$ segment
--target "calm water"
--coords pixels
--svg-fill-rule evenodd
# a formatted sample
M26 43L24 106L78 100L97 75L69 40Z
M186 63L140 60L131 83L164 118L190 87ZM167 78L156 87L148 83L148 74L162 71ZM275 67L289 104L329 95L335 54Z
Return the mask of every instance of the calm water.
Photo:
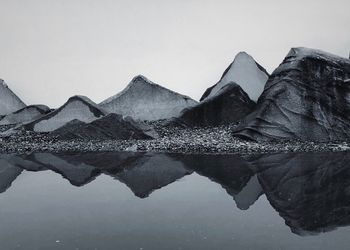
M349 249L350 240L350 153L325 153L279 154L243 157L224 155L181 155L126 153L62 154L36 153L28 155L0 155L0 249L83 249L136 249L162 249L267 249Z

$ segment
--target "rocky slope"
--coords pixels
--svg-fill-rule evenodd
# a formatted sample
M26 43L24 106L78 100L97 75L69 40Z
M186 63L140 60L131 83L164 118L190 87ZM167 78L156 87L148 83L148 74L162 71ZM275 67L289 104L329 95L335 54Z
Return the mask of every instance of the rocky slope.
M152 134L148 132L150 132L151 128L146 129L146 128L140 126L131 119L126 119L119 115L113 113L89 123L85 123L78 120L74 120L68 123L60 128L56 130L51 134L54 136L58 136L59 139L64 140L80 139L85 140L98 140L121 139L125 140L138 139L153 139Z
M256 111L249 115L233 135L248 139L258 141L268 141L272 139L293 139L319 141L328 141L345 140L350 139L350 60L333 55L325 52L304 48L294 48L288 54L282 63L272 74L267 83L264 91L258 102Z
M21 99L12 92L4 81L5 80L0 79L0 116L6 115L16 111L25 107L26 106Z
M246 116L254 110L255 104L243 90L240 86L234 83L228 83L220 89L216 95L206 99L195 106L184 110L181 114L177 121L188 126L216 126L226 124L235 123Z
M163 119L168 119L173 117L177 117L184 108L188 108L198 103L187 96L184 96L153 83L143 76L136 76L123 91L116 95L109 98L101 103L100 106L111 113L116 113L125 116L129 116L136 120L144 120L151 121Z
M269 75L265 69L254 60L251 56L244 52L240 52L240 53L236 55L235 59L225 71L222 76L219 82L213 86L207 89L201 98L201 101L214 96L227 84L234 82L241 86L251 99L256 102L263 91L265 84L268 79Z
M90 122L96 119L103 117L107 113L85 96L73 96L62 106L54 111L37 120L25 125L25 129L31 130L37 132L50 132L55 130L63 126L69 122L73 120L78 120L84 122Z
M0 120L0 125L8 125L19 124L28 122L39 119L40 118L50 112L50 108L44 105L31 105L23 108L5 116Z

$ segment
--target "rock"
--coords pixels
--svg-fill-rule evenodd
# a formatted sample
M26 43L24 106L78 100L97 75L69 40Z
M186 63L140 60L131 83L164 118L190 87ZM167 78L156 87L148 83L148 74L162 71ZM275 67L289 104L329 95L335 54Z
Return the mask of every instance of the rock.
M258 98L263 91L265 84L268 79L269 75L266 70L251 57L251 56L244 52L240 52L240 53L236 55L235 59L225 71L222 76L219 82L210 88L207 89L203 95L200 100L202 101L206 99L214 96L227 84L234 82L241 86L243 90L247 93L250 98L251 99L256 102Z
M316 50L304 48L293 48L289 53L282 63L272 74L267 83L264 91L258 102L256 111L250 114L245 120L237 129L234 135L245 139L257 141L268 141L274 139L292 139L328 142L329 141L345 140L350 139L350 60Z
M96 104L86 97L84 96L72 96L64 105L50 113L24 126L25 129L30 130L37 132L50 132L55 130L63 126L69 122L74 120L78 120L84 122L90 122L94 120L102 117L106 115L106 112Z
M129 116L136 120L149 121L164 119L168 119L173 117L177 117L184 108L188 108L198 103L197 102L186 96L177 93L156 84L150 81L143 76L136 76L124 90L116 95L109 98L101 103L100 106L111 113L116 113L125 116Z
M5 80L0 79L0 116L6 115L16 111L25 107L26 106L23 101L19 99L19 97L10 90L8 86L4 81Z
M44 105L31 105L23 108L5 116L0 120L0 125L7 125L20 124L33 121L38 119L50 112L50 108Z
M92 123L86 123L76 120L72 121L64 126L53 132L52 135L57 137L62 140L82 139L85 140L102 140L121 139L125 140L134 139L153 139L150 132L150 128L146 129L145 126L141 127L135 122L131 119L125 119L120 115L119 115L113 113L106 116L91 122Z
M208 98L193 107L185 109L175 123L181 124L185 124L188 126L214 126L226 124L235 123L243 118L253 111L255 107L255 104L243 90L240 86L234 83L229 83L224 86L218 93L210 98Z

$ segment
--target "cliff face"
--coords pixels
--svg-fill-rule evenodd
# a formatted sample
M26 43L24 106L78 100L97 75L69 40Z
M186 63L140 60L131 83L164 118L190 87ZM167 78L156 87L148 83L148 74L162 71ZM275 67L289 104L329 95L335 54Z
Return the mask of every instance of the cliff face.
M294 48L289 53L282 63L273 73L266 84L264 91L258 101L256 110L246 118L234 134L236 136L257 141L264 141L274 139L295 139L319 141L329 141L342 140L350 138L350 60L332 55L321 51L303 48Z
M253 111L255 104L243 90L240 86L234 83L229 83L222 88L216 95L210 98L206 99L197 105L193 107L184 110L178 120L183 123L189 126L215 126L224 124L235 123Z

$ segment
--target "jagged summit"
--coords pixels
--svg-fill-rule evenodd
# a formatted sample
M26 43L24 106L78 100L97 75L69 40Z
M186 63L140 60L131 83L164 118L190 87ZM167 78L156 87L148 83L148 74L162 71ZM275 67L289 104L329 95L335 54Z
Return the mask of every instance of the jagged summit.
M103 116L107 113L95 103L88 98L84 96L77 95L68 99L68 100L64 105L43 117L33 122L26 125L26 129L32 130L38 132L50 132L59 128L63 126L69 122L73 120L78 120L84 122L90 122Z
M231 82L235 82L240 85L253 101L257 101L260 95L263 91L265 84L268 79L269 75L267 71L259 64L250 55L245 52L241 52L236 55L234 60L224 72L219 82L210 88L207 89L203 95L200 100L202 101L213 96L217 94L220 89L227 84Z
M248 116L242 124L238 128L234 135L257 141L264 141L274 139L293 139L319 141L331 141L342 140L350 138L350 60L323 51L305 48L292 48L287 55L282 63L271 75L260 98L256 110Z
M6 115L25 107L26 106L22 100L15 94L10 90L8 86L3 79L0 79L0 116L2 115Z
M124 90L100 103L100 106L111 113L116 113L125 116L129 116L136 120L154 120L167 119L178 116L183 109L197 104L197 102L188 97L175 92L154 83L141 75L134 77Z

